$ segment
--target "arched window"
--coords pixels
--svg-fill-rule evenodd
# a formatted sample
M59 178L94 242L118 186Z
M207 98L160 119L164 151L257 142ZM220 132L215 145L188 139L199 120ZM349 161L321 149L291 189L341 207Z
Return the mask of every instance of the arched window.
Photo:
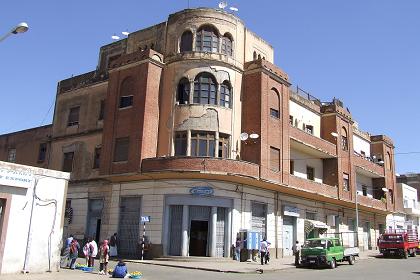
M182 78L179 83L178 85L177 94L177 100L179 103L180 104L188 104L189 102L190 88L190 84L187 78Z
M120 108L124 108L129 107L133 105L133 99L135 87L135 82L133 78L134 77L127 77L122 83L120 87L119 107Z
M347 151L348 149L348 140L347 131L345 127L342 127L341 132L341 144L342 150Z
M258 54L258 60L261 60L261 56L262 55Z
M389 170L391 170L392 165L391 162L391 156L389 152L387 152L386 157L386 161L385 165L386 163L386 168Z
M220 89L220 106L226 107L227 108L231 108L231 87L228 81L224 81Z
M230 35L229 34L225 34L222 38L221 53L231 56L232 56L232 39Z
M193 35L191 31L186 31L182 34L181 39L180 46L180 50L181 54L183 52L192 51Z
M198 30L196 38L196 49L197 51L210 52L218 52L219 39L217 30L214 27L210 26L203 26Z
M269 97L270 115L271 116L275 118L280 118L280 97L278 92L276 89L272 88L270 91Z
M194 85L194 92L193 101L194 103L205 104L209 104L216 105L216 90L217 86L216 82L214 78L211 74L207 73L201 73L195 78Z

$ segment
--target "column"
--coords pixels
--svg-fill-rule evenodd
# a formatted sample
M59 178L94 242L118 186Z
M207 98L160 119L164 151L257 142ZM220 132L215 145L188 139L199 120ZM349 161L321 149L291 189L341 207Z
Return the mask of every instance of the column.
M190 84L189 99L189 104L193 104L194 102L193 103L194 99L193 101L194 91L194 79L192 80L190 80Z
M167 205L167 207L165 207L164 214L164 225L162 237L163 239L163 255L166 256L168 255L169 251L169 247L170 229L169 231L170 223L170 218L169 220L170 214L170 205Z
M215 152L214 156L215 155L214 157L216 158L218 157L219 143L219 133L217 130L215 133L215 145L214 150L215 148L214 154Z
M216 250L217 232L217 226L216 228L217 222L217 207L211 207L211 221L210 226L211 226L210 245L210 257L215 257L216 255Z
M232 239L231 241L232 233L232 209L230 208L224 208L226 209L225 220L225 230L224 232L225 236L224 241L225 239L225 247L224 249L225 253L225 257L229 258L231 257L230 253L231 253L230 247L231 249Z
M187 149L186 154L187 156L191 156L191 130L187 130Z
M189 206L187 205L183 205L182 225L182 238L181 251L181 255L184 257L188 256L188 243L189 239L188 236L189 210Z

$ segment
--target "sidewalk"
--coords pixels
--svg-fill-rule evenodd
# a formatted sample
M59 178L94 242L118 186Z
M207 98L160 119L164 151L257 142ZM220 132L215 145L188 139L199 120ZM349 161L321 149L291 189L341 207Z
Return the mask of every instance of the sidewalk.
M294 257L278 258L280 259L271 258L269 265L262 265L258 262L240 262L229 259L202 257L185 258L187 257L171 257L169 258L164 258L153 260L124 260L128 263L135 264L144 264L162 266L174 267L188 269L195 269L209 271L229 273L260 273L270 271L276 271L286 269L294 268ZM358 260L374 258L379 254L375 249L371 251L362 251L356 261Z

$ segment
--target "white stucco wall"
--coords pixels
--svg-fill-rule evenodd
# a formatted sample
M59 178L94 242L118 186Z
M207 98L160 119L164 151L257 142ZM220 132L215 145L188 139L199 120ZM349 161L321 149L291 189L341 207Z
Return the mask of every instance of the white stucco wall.
M370 157L371 153L370 152L370 143L366 140L362 138L355 134L353 134L353 143L354 151L361 155L361 151L363 151L365 153L366 157Z
M319 137L320 137L320 126L321 120L319 115L310 110L309 110L302 106L291 100L289 102L289 114L294 117L293 118L294 120L292 124L300 129L303 129L303 124L310 125L314 126L313 127L313 135Z
M31 228L28 249L26 270L32 273L46 272L49 268L53 271L58 270L59 266L62 235L62 217L63 205L69 177L69 173L43 169L20 165L0 162L0 171L8 170L12 170L27 174L28 178L32 178L32 181L23 187L21 186L17 187L12 184L5 185L0 177L0 193L12 195L10 203L9 221L7 227L7 233L4 241L5 245L1 273L4 274L21 272L24 267L30 221L32 211L32 226ZM48 241L51 231L51 268L48 264L49 258ZM38 179L35 190L36 196L41 199L36 199L32 210L34 187L36 179ZM17 177L21 175L16 174Z
M416 208L417 206L417 191L416 189L405 184L400 183L397 185L400 185L402 189L404 204L404 208Z
M359 173L357 173L356 178L357 187L357 191L359 195L363 195L363 185L367 187L367 196L371 198L373 197L373 188L372 179Z
M290 158L294 160L294 174L292 175L303 178L307 179L307 174L306 170L307 166L313 167L314 169L315 182L322 183L323 183L323 163L321 159L316 159L312 156L296 150L295 149L291 149L290 154Z

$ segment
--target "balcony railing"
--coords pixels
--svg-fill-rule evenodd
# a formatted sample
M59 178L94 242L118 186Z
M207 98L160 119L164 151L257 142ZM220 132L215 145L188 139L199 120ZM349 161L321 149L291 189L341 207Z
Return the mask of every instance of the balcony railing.
M307 132L293 126L291 126L290 129L290 137L296 141L302 143L311 148L318 151L323 153L329 155L329 157L335 157L337 153L336 152L336 145L328 141L313 135Z
M383 164L379 164L378 162L374 162L372 159L370 160L363 156L355 152L354 155L354 161L355 165L375 175L374 177L380 177L384 176L384 169Z
M386 210L386 202L382 200L377 200L379 199L372 198L358 194L358 204L368 207L371 207L382 210Z

